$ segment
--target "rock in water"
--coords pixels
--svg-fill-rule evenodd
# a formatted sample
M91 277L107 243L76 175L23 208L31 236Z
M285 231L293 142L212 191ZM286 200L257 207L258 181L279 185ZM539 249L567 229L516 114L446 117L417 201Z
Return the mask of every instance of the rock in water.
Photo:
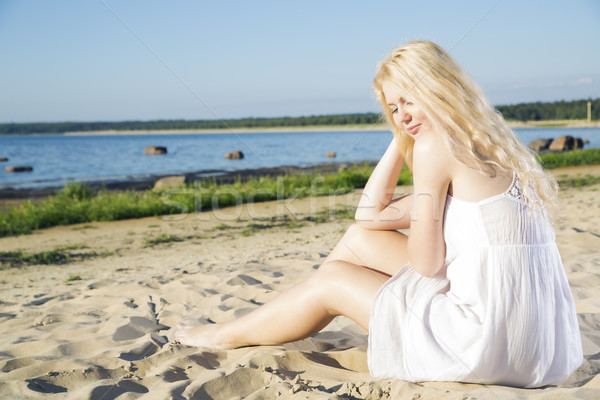
M160 155L167 154L167 148L163 146L149 146L144 150L144 154L156 155Z
M164 177L156 181L154 185L153 190L159 190L172 189L184 186L185 182L185 176L167 176L169 177Z
M10 160L6 157L0 157L0 162L6 162Z
M325 155L325 157L330 158L335 158L336 156L336 152L327 152Z
M574 138L571 136L566 135L568 136L562 136L557 138L553 140L549 147L550 152L551 151L565 151L572 150L574 146Z
M553 140L551 139L535 139L529 143L528 147L533 150L537 152L539 152L543 150L547 150Z
M225 154L225 159L243 159L244 157L244 155L242 151L233 151Z
M33 167L31 166L8 166L10 167L5 167L5 171L8 172L29 172L33 171Z
M347 170L351 165L347 163L342 163L344 164L339 165L337 171L340 172Z

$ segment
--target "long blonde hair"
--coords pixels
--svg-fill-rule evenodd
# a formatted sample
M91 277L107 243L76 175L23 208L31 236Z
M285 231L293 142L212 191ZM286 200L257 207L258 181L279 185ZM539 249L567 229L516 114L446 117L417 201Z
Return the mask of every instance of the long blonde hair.
M500 114L487 100L479 88L468 74L440 47L432 42L422 41L414 41L392 51L378 66L374 84L376 95L383 108L383 113L394 134L407 164L412 168L412 152L414 140L404 129L394 124L391 111L384 96L382 86L385 82L394 85L407 93L415 104L426 114L433 124L434 128L446 133L443 137L448 147L459 161L469 167L475 168L485 175L493 177L498 173L516 173L519 178L527 201L534 206L543 206L552 218L557 210L557 195L558 185L555 179L543 169L532 152L519 140Z

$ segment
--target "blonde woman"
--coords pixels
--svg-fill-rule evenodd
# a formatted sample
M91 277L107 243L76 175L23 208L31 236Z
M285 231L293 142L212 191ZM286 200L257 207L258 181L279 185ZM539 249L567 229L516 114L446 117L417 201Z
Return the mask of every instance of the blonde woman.
M573 301L558 251L551 222L556 209L557 184L518 139L468 76L444 50L432 42L415 41L395 50L378 66L374 87L394 137L368 182L356 212L356 220L320 268L307 280L247 315L227 323L195 327L178 324L173 337L177 343L226 349L249 345L276 344L309 337L327 325L335 316L345 315L369 331L368 363L372 376L417 381L443 380L531 387L561 384L582 363L582 349ZM413 194L402 198L391 199L404 162L413 172ZM397 229L410 229L407 237Z

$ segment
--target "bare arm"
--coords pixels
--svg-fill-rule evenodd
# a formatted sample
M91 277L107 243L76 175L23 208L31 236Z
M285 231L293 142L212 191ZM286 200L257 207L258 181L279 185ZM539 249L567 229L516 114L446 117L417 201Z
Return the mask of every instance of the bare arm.
M421 138L416 142L413 152L413 182L414 186L413 201L408 248L409 260L415 270L425 276L430 277L436 274L443 265L446 253L446 247L443 235L443 219L446 201L446 197L453 167L456 162L436 135Z
M358 224L366 229L379 230L407 229L410 225L410 212L412 205L412 199L411 195L392 200L394 190L397 184L398 178L404 164L404 159L396 145L397 140L393 139L369 179L363 191L361 199L358 205L355 217Z

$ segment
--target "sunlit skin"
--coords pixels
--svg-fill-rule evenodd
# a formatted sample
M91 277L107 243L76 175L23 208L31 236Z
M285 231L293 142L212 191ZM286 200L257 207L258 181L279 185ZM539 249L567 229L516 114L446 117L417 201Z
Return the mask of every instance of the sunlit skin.
M445 200L448 193L467 201L475 201L503 192L511 182L510 177L500 174L493 179L465 166L456 160L441 140L440 133L435 131L430 120L405 92L392 85L384 85L383 89L387 104L392 111L394 123L416 139L413 154L413 195L392 199L393 194L404 160L393 139L371 176L364 190L356 211L356 223L349 228L323 264L312 276L283 293L271 301L240 318L225 323L195 326L180 323L174 328L173 341L184 345L228 349L251 345L279 344L309 337L321 330L337 316L344 314L368 331L371 308L377 292L384 283L410 260L416 271L429 278L440 272L445 256L445 244L443 238L443 216ZM396 230L410 228L410 238Z
M383 85L383 89L387 104L393 116L394 124L399 127L403 128L410 135L417 139L422 131L427 132L433 129L432 125L427 117L413 102L409 94L405 93L400 89L388 83Z

